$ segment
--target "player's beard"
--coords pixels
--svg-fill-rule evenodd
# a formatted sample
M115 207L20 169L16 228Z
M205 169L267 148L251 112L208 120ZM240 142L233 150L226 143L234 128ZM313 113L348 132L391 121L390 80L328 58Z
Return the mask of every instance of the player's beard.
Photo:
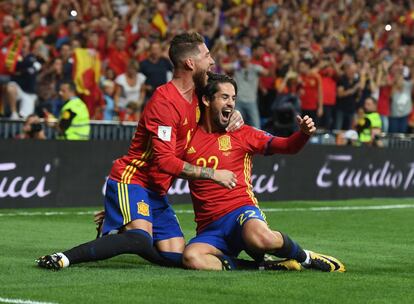
M229 120L225 122L224 123L221 119L221 109L220 111L216 110L213 110L212 116L214 117L213 119L213 123L217 131L222 132L226 129L229 123Z
M197 96L201 97L202 95L202 93L207 83L207 71L205 70L199 70L192 75L194 76L192 76L195 87L195 89Z

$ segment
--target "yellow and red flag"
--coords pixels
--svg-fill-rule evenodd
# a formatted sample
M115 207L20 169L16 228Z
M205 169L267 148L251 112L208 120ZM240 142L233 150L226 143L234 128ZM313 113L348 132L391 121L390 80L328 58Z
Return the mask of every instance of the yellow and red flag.
M76 48L74 51L74 62L73 77L76 88L78 93L89 96L91 94L90 90L94 85L99 83L101 72L101 63L98 52L92 49L80 48Z
M9 45L6 52L5 53L0 55L0 61L2 66L0 69L0 73L8 74L12 74L14 73L16 69L16 65L18 60L21 55L21 51L22 47L23 39L22 35L16 35L12 41Z
M73 79L76 86L77 93L78 93L88 107L91 117L94 117L97 108L103 104L104 104L102 93L99 87L99 82L101 74L101 62L99 54L96 50L83 48L76 48L74 51Z
M152 20L152 24L160 33L163 38L166 34L168 29L168 23L164 16L161 12L157 12L154 16Z

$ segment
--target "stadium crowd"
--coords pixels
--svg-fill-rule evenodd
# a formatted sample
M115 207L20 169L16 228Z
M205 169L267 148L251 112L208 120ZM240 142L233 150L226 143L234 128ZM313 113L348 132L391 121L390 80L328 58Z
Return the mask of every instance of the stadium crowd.
M231 0L167 1L99 0L8 0L0 2L0 116L14 118L25 118L33 114L59 117L64 102L58 94L62 81L75 80L78 94L86 104L92 119L136 121L155 88L172 78L172 66L168 58L167 46L174 35L186 31L196 31L202 34L216 62L216 72L224 72L233 76L239 85L238 107L248 124L281 134L295 124L295 113L308 114L315 119L319 127L329 130L357 130L361 136L366 130L400 133L412 132L414 121L412 98L414 75L414 1L338 0Z

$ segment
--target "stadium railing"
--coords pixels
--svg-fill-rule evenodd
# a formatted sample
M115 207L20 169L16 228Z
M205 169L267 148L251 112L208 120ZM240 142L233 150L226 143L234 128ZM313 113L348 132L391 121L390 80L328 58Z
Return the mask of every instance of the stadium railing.
M135 132L137 124L136 122L124 122L102 121L91 121L91 131L90 140L130 140L133 136ZM5 119L0 118L0 139L12 139L22 133L22 129L24 124L24 120L15 120ZM48 139L52 139L56 137L56 130L48 127L43 124L45 133Z
M390 148L414 148L414 134L394 133L379 133L374 139L379 143L379 147ZM337 138L339 134L345 132L338 130L329 131L321 130L317 130L316 134L311 138L311 144L333 145L337 145ZM354 146L360 144L357 140L354 145Z
M91 121L91 140L130 140L134 135L137 123L135 122L100 121ZM382 133L377 136L377 139L382 142L382 147L403 148L414 148L414 134L400 134ZM24 120L15 120L0 118L0 139L12 139L22 132ZM341 131L330 131L318 130L315 136L312 137L311 142L313 144L332 145L336 145L336 138ZM56 132L54 128L45 127L44 130L47 138L51 139L55 138Z

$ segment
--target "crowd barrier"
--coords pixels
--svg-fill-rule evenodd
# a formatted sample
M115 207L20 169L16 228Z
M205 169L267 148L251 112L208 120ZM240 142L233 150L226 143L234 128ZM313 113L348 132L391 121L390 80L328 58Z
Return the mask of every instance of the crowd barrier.
M259 201L298 200L331 200L357 198L390 197L414 197L414 155L408 149L359 147L347 146L343 147L319 145L308 145L297 155L258 156L254 158L252 185ZM48 140L44 141L22 140L0 140L0 208L75 206L98 206L102 204L106 178L114 159L126 153L129 141L96 141L76 142ZM170 200L174 203L190 203L188 184L185 180L177 179L169 190Z
M137 123L131 122L98 121L91 121L91 140L124 140L129 141L134 135ZM384 147L407 148L414 148L414 134L391 134L383 133L377 136L381 141ZM0 139L12 139L22 132L23 120L0 119ZM312 139L312 143L317 144L332 145L336 145L336 138L338 131L331 132L322 130L318 130L317 134ZM54 139L56 136L56 132L54 128L45 127L44 131L48 139Z
M130 140L134 134L136 129L137 123L135 122L123 122L101 121L91 121L91 132L90 136L91 140ZM24 122L23 120L17 120L1 119L0 117L0 139L11 139L15 138L22 133L22 129ZM52 139L56 138L56 129L47 127L43 124L45 134L48 139Z

